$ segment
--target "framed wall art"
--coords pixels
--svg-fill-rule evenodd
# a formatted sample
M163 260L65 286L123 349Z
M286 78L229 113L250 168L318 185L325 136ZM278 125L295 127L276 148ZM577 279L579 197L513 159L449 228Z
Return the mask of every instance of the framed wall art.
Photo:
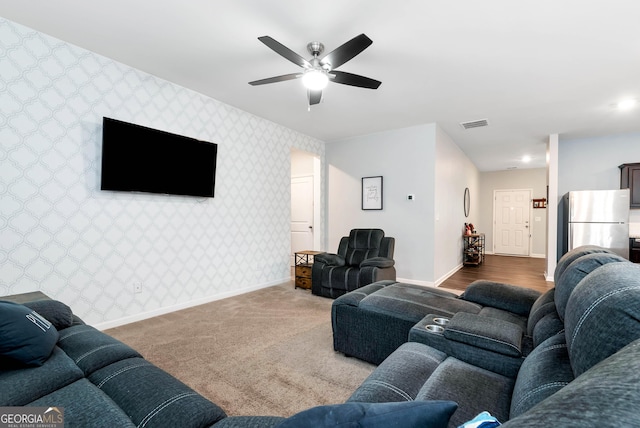
M362 210L382 210L383 206L383 176L374 176L370 177L362 177Z

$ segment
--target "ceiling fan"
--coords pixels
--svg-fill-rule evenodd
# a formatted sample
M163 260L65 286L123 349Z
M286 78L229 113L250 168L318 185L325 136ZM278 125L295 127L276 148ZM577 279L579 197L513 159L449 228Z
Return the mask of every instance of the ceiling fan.
M335 70L342 65L356 56L373 43L365 34L360 34L337 48L323 57L319 58L324 50L324 45L319 42L311 42L306 46L313 58L307 60L269 36L257 37L261 42L286 59L303 68L302 72L287 74L249 82L250 85L260 85L279 82L301 78L304 85L307 89L309 106L317 104L322 100L322 91L330 81L337 83L364 88L376 89L380 86L381 82L364 76Z

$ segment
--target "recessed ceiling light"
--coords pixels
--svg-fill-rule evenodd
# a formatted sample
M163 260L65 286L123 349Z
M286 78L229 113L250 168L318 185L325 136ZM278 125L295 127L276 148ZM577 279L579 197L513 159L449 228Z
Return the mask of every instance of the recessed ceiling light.
M524 155L522 158L522 162L525 163L527 163L531 161L531 156L527 155Z
M616 105L617 109L622 110L628 110L634 108L637 104L637 100L635 99L626 99L619 101Z

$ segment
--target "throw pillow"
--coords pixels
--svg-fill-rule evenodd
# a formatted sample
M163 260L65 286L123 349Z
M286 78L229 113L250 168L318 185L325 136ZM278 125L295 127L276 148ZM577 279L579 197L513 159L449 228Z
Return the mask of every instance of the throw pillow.
M37 312L22 305L11 302L0 301L0 356L10 359L23 365L34 366L40 366L49 358L58 340L58 332L54 326Z
M345 428L351 427L366 428L446 428L450 418L457 408L457 403L449 401L408 401L406 402L374 403L362 403L352 402L336 405L319 406L304 411L290 417L279 424L276 428L336 427Z
M48 321L52 323L57 330L61 330L70 327L73 322L73 314L71 308L62 302L55 300L39 300L26 303L23 305L35 311L41 315Z

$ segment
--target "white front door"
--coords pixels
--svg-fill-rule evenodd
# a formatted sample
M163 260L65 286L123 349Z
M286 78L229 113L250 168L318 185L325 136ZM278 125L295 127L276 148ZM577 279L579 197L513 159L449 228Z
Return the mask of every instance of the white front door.
M528 256L530 252L530 218L531 190L494 190L494 253L498 254Z
M313 250L314 237L313 232L314 198L313 176L297 177L291 179L291 237L292 265L293 263L293 253L304 250Z

